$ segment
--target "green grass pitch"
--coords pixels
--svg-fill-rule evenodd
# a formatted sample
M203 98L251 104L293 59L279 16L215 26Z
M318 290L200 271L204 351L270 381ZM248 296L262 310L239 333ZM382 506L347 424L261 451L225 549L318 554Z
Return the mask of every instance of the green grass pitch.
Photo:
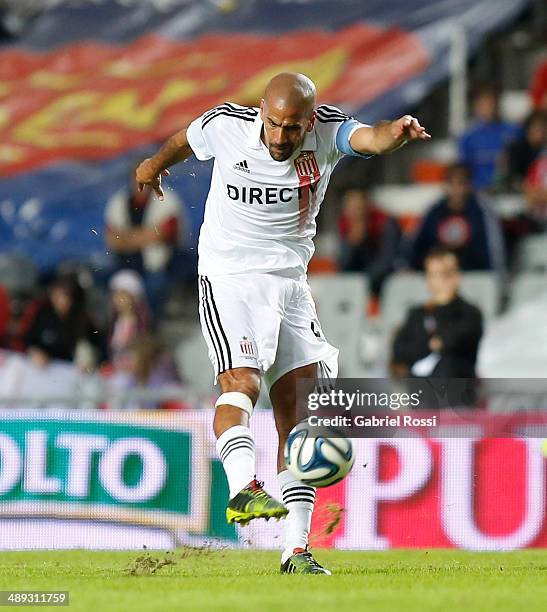
M69 590L70 606L59 610L103 612L125 612L186 610L199 611L214 610L231 612L255 610L262 612L292 610L296 612L313 611L359 612L363 610L378 611L500 612L505 611L533 612L547 610L547 549L502 553L473 553L454 550L403 550L380 552L351 552L316 550L317 560L333 570L333 576L299 576L278 574L279 556L276 552L199 549L182 548L170 553L151 551L135 552L48 551L44 552L5 552L0 555L0 590Z

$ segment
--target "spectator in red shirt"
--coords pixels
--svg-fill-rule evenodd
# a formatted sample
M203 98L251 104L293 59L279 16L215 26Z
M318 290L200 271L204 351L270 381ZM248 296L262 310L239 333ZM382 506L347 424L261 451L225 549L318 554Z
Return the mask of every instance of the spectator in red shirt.
M169 283L168 270L182 231L182 211L180 199L172 191L166 190L164 201L160 202L147 185L140 192L132 170L130 188L114 194L106 205L106 244L115 257L115 270L130 269L138 273L143 279L150 308L157 318L160 314L166 297Z
M544 148L541 154L531 167L527 175L524 186L524 190L530 212L533 217L540 225L543 229L547 229L547 148Z
M368 276L371 288L374 293L378 293L384 280L394 269L401 239L401 232L398 224L395 220L376 208L365 190L352 189L345 192L343 199L343 207L339 222L340 246L339 268L344 271L365 272Z
M535 109L540 110L547 111L547 60L544 60L536 69L533 76L530 91L530 96Z
M6 347L8 344L8 335L11 312L10 298L4 287L0 283L0 347Z

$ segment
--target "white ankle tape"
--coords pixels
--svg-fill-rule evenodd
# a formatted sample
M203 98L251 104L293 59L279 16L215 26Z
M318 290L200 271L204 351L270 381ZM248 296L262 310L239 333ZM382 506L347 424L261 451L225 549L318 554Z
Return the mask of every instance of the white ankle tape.
M240 392L226 392L221 395L218 399L215 404L215 408L221 405L229 405L237 407L246 412L251 416L253 411L253 404L251 398L244 394Z

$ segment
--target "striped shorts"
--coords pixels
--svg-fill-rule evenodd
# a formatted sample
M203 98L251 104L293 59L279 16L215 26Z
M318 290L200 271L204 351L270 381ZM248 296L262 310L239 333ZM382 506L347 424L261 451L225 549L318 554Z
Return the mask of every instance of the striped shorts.
M321 329L312 295L306 279L294 279L267 273L250 273L230 275L199 276L199 309L202 331L207 344L210 359L213 365L215 384L219 374L232 368L249 367L259 369L268 388L283 375L294 369L317 362L321 369L319 375L323 378L336 379L338 368L338 350L328 343Z

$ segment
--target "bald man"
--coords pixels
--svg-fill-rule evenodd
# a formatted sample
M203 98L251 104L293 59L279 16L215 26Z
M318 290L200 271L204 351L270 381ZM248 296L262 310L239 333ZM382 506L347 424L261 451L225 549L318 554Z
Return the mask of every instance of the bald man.
M226 103L209 110L167 141L160 151L137 167L136 177L141 186L150 185L161 200L164 196L160 177L168 175L167 168L194 154L199 160L215 159L199 240L199 263L200 319L212 364L223 394L218 398L213 425L219 454L229 483L230 497L226 512L227 520L245 525L254 518L287 517L285 545L281 560L281 572L330 574L315 561L307 545L316 490L295 479L286 468L282 451L288 434L296 423L296 381L313 386L313 380L337 377L338 350L328 343L322 331L306 278L307 266L314 250L315 220L334 167L344 155L364 157L392 152L410 140L430 138L414 117L407 116L373 126L363 125L331 105L316 106L316 85L303 74L283 73L269 81L258 109ZM284 504L271 497L256 479L255 446L249 422L263 380L270 394L278 437L278 478Z

